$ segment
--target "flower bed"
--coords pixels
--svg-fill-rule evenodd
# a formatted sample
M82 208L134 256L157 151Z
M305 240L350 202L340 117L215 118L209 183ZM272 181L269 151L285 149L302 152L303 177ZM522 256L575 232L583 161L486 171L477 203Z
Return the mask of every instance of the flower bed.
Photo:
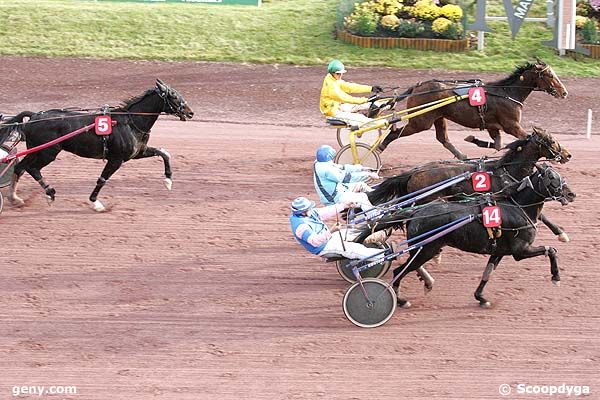
M427 50L452 51L467 50L468 42L464 36L464 30L462 22L463 12L459 6L452 4L438 5L432 0L363 0L353 4L343 19L343 24L339 25L337 30L339 38L344 41L366 47L403 47Z
M582 47L590 50L590 57L600 59L600 36L598 32L600 27L600 0L580 0L577 2L576 31L578 42L582 43Z
M351 34L345 31L337 31L337 38L347 43L363 47L372 48L405 48L421 50L430 50L451 52L466 51L469 47L469 43L468 39L453 40L443 39L409 38L375 37L364 37Z

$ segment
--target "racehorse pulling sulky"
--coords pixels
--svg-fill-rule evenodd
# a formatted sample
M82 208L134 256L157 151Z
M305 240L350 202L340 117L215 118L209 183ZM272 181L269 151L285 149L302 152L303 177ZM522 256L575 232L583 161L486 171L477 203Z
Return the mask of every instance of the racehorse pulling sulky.
M106 107L99 112L93 113L61 109L54 109L37 113L25 111L0 124L0 144L16 132L25 140L28 150L37 146L40 150L28 154L15 165L7 199L14 205L19 206L25 204L17 194L17 188L20 177L26 170L44 189L49 201L54 201L56 190L42 178L41 169L54 161L59 153L64 150L85 158L106 159L107 162L89 198L97 212L105 211L105 207L97 198L100 191L110 177L128 160L159 156L163 159L165 171L165 184L170 191L172 184L172 176L169 153L165 150L147 146L151 129L161 113L177 116L182 122L192 118L194 113L182 96L174 89L157 78L155 88L149 89L140 95L129 99L120 107ZM111 134L105 135L96 134L87 128L94 125L98 115L108 115L114 124ZM81 129L80 133L71 137L66 136ZM45 143L56 143L46 148ZM25 118L29 118L28 122L23 122Z

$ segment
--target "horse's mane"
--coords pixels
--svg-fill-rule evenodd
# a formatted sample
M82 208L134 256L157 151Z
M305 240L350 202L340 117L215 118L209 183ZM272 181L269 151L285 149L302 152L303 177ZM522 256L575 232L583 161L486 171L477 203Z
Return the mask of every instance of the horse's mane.
M494 166L500 166L512 162L514 158L518 153L518 148L526 145L530 139L531 135L529 135L525 138L516 140L506 145L505 147L507 150L502 156L501 158L494 162Z
M152 88L147 90L143 93L139 95L135 96L133 96L121 102L121 104L117 107L115 108L120 109L126 109L140 101L150 94L156 90Z
M495 82L491 82L490 86L510 86L517 80L518 80L523 73L530 70L535 67L535 64L528 62L524 65L516 66L515 70L507 77Z

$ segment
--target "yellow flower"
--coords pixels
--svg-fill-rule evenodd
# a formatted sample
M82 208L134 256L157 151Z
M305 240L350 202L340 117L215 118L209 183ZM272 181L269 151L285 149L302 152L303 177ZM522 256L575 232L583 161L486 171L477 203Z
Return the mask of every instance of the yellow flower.
M441 8L441 15L452 21L458 21L462 19L463 13L462 9L457 5L449 4L446 5L442 7Z
M415 4L410 12L412 16L418 19L425 20L434 20L439 17L441 8L433 4L431 0L419 0Z
M588 18L586 17L577 15L575 20L577 29L581 29L585 24L588 20Z
M382 27L389 29L393 29L397 28L400 23L400 19L394 15L386 15L381 18L380 23Z
M438 34L442 34L447 31L450 26L452 25L452 21L446 18L442 17L435 19L432 24L432 30Z

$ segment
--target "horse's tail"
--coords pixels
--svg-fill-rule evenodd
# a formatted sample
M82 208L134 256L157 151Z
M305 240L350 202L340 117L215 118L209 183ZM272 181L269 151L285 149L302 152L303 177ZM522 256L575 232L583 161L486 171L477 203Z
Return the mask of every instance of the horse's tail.
M24 111L13 117L3 121L0 124L0 144L4 143L12 132L15 130L21 135L23 134L22 127L21 123L22 123L24 118L30 118L36 113L29 111Z
M402 209L383 217L372 223L366 224L359 228L359 233L354 240L356 242L361 243L369 236L376 232L390 228L397 229L403 229L407 218L409 218L416 211L412 209Z
M415 171L407 171L405 173L388 178L374 188L374 190L368 193L368 197L372 205L377 205L401 196L408 194L408 183Z

